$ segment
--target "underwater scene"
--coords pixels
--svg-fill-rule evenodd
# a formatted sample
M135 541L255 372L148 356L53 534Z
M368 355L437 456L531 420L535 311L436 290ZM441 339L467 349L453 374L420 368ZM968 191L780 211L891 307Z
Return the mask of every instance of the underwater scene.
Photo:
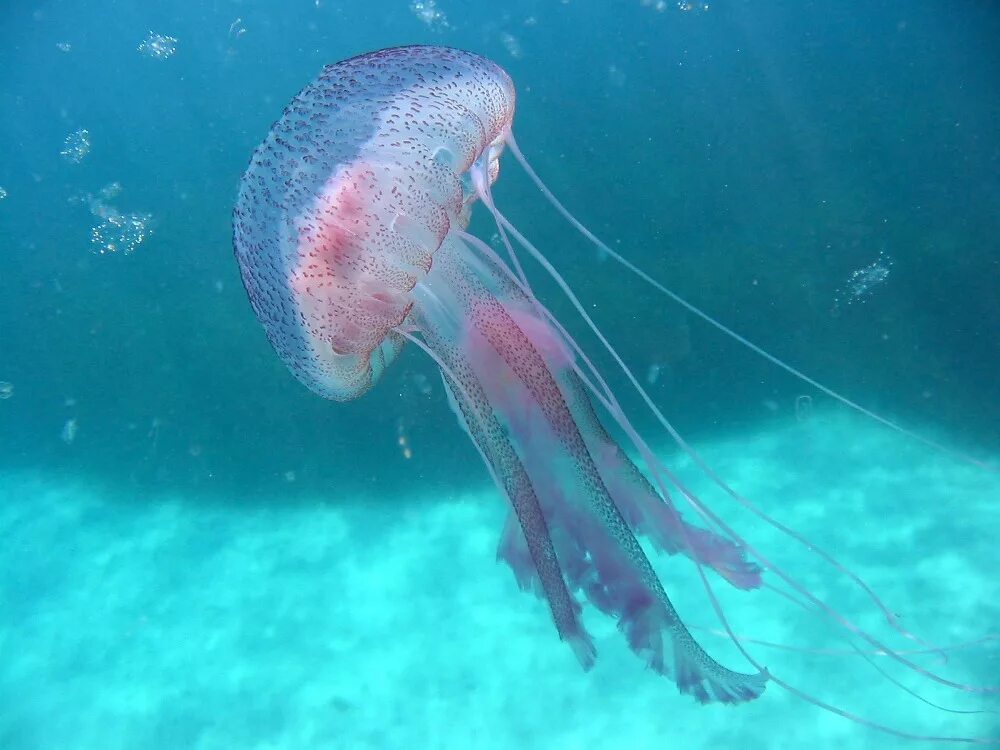
M1000 745L1000 46L1000 11L993 3L520 0L215 0L208 2L9 0L0 5L0 667L0 750L428 749L892 748Z

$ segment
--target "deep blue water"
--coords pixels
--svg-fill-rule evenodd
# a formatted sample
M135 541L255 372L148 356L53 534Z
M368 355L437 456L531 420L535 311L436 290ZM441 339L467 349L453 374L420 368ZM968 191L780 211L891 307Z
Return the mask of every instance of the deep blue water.
M583 222L658 279L764 348L864 405L961 451L988 458L1000 452L1000 46L1000 10L991 2L719 2L689 10L634 1L436 3L444 18L426 19L405 0L358 2L9 2L0 7L0 265L0 379L12 389L0 405L0 478L32 476L93 488L141 507L144 498L172 492L230 508L301 513L319 496L363 496L389 514L412 495L450 497L481 486L486 475L448 410L435 368L418 352L408 350L369 397L349 404L328 404L299 386L273 354L245 298L231 251L230 212L247 159L290 98L329 62L399 43L445 44L475 51L503 64L518 85L517 139L541 176ZM607 261L564 223L508 158L495 191L497 200L561 269L684 435L708 441L796 423L796 400L807 394L819 410L828 400L685 312ZM93 233L110 207L147 218L149 235L131 252L97 253ZM30 588L42 599L50 577L34 567L23 580L7 569L8 605ZM176 54L159 60L136 49L151 32L176 38ZM90 150L77 163L61 154L69 135L85 128ZM573 311L538 274L539 290L567 322ZM491 223L477 215L472 227L489 240ZM95 203L102 188L118 182L118 194ZM146 746L175 747L167 732Z

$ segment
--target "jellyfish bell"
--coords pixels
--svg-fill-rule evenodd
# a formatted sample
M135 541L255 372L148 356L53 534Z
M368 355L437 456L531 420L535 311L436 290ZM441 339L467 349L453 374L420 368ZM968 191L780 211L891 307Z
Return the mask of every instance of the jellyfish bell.
M747 542L661 462L629 420L603 374L557 318L536 297L518 256L525 251L555 280L661 424L709 478L736 501L812 550L809 541L781 526L728 486L667 421L550 262L494 203L490 189L498 176L501 155L508 149L545 196L573 226L614 259L671 298L677 296L597 239L552 195L524 157L511 133L516 96L512 80L497 64L475 54L439 47L400 47L359 56L329 66L292 101L255 152L242 179L233 218L235 253L250 301L275 350L300 382L326 399L349 400L368 393L408 341L422 349L439 367L449 403L511 508L498 551L521 587L545 598L558 634L585 668L593 665L597 652L580 616L584 602L614 620L630 648L651 667L701 702L741 703L761 696L769 680L814 703L865 724L899 734L906 734L822 703L765 670L732 632L712 590L712 576L742 591L760 588L764 570L792 590L788 597L822 615L905 667L952 688L985 691L942 679L862 630ZM636 536L643 536L659 551L688 557L724 629L753 668L745 673L723 666L706 651L683 622ZM506 251L505 259L467 230L470 209L479 202L492 216ZM909 636L865 582L818 548L814 551L860 588L900 633ZM678 297L677 301L768 358L852 406L860 408L767 354ZM645 472L611 436L601 416L626 435ZM700 523L687 521L673 503L679 497Z
M476 194L463 178L475 160L482 159L488 179L496 179L503 134L513 116L514 86L506 72L481 57L438 48L399 48L361 56L330 66L293 101L256 152L243 179L234 215L234 244L250 300L278 354L305 385L324 397L345 400L360 396L374 384L400 350L401 338L392 330L403 323L410 307L409 291L431 270L432 258L452 227L468 224L468 205Z

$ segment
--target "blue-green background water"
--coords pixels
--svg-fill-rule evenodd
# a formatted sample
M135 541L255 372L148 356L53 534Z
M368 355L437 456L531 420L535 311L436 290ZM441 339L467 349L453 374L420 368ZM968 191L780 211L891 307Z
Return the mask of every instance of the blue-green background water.
M0 378L14 389L0 404L0 474L8 516L0 620L8 648L38 648L36 668L0 676L0 747L51 747L80 730L80 716L104 717L104 730L82 735L80 747L362 746L356 736L330 730L288 740L288 726L323 725L323 713L284 692L260 706L209 700L212 680L186 666L198 698L124 719L104 702L87 705L116 666L114 645L98 660L52 667L43 635L25 625L71 589L99 611L118 591L74 578L83 555L135 540L148 523L163 522L179 536L163 564L196 581L211 579L220 560L202 553L231 546L240 514L321 529L318 498L347 507L359 496L368 510L351 511L355 531L318 555L315 583L368 544L381 547L380 527L419 514L426 497L446 501L479 491L495 506L476 455L453 423L433 367L417 352L407 352L370 397L344 406L321 401L297 384L272 353L245 299L230 248L230 213L242 169L285 103L326 64L368 50L405 43L447 44L477 51L502 63L519 87L515 135L543 179L586 224L650 273L763 347L880 413L979 457L1000 452L1000 127L1000 13L992 3L721 2L690 10L635 2L438 2L445 19L427 20L407 2L48 2L11 1L0 7L0 183ZM805 393L821 411L826 399L685 313L605 260L561 221L512 161L505 159L496 200L557 264L683 434L706 443L797 425L795 403ZM94 254L90 230L100 221L79 198L118 181L117 209L152 215L152 234L130 254ZM262 612L234 593L235 603L209 625L199 615L163 638L198 640L236 620L246 629ZM842 459L903 468L929 458L889 440L859 458L848 429ZM996 488L983 473L972 496L984 503L955 534L997 532ZM910 566L936 549L955 549L969 540L941 529L892 550ZM845 302L850 274L880 260L890 273L861 300ZM46 730L46 698L73 676L94 681L57 706L65 721ZM495 628L511 627L502 608L522 604L506 570L499 570ZM177 38L175 56L153 60L136 50L151 31ZM60 156L67 134L87 129L92 150L77 164ZM186 584L169 576L157 584L156 598L184 608ZM304 656L302 640L289 630L274 649L275 663ZM971 613L968 638L999 626L996 606ZM152 662L128 679L152 694L165 662ZM795 464L816 485L836 458ZM572 310L539 278L538 287L567 322ZM237 670L246 651L237 645L212 670ZM559 691L602 679L568 670ZM565 658L540 609L541 642ZM893 507L947 502L913 492ZM175 502L183 521L144 514ZM308 595L319 613L330 591L317 584ZM352 628L303 618L302 630ZM239 732L265 712L252 742ZM491 566L492 540L473 555ZM491 225L478 216L472 226L489 240ZM978 556L978 571L995 570L999 561ZM157 566L138 547L131 564ZM76 497L79 512L54 513ZM73 623L43 633L74 634ZM676 700L670 710L703 710ZM233 572L233 587L254 580ZM254 661L263 680L271 662ZM464 611L459 592L448 611ZM964 731L984 736L980 721Z

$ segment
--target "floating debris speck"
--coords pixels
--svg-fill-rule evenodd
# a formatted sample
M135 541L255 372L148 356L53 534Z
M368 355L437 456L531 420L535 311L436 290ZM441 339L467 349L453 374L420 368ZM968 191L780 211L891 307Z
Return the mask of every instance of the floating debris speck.
M64 424L60 434L60 439L68 445L73 443L78 431L78 424L76 418L69 418Z
M800 422L806 421L812 416L813 406L812 397L806 394L797 396L794 403L796 420Z
M8 194L6 190L2 187L0 187L0 200L2 200L6 198Z
M649 367L646 378L647 384L651 386L656 384L660 377L663 367L657 363L652 363Z
M89 131L85 129L79 129L66 136L63 147L59 154L72 163L79 163L89 154L91 147L89 135Z
M117 181L114 181L101 188L96 199L96 203L99 204L117 197L121 193L122 187L121 183ZM101 215L98 211L94 211L95 215ZM94 207L91 206L93 212Z
M60 51L64 53L69 53L72 49L72 45L68 42L56 42L56 48Z
M611 64L608 69L608 76L611 83L613 85L620 88L624 86L626 82L626 75L616 64Z
M12 397L14 391L14 387L12 383L5 381L0 381L0 400L4 400L8 399Z
M165 59L174 55L176 51L177 40L176 38L155 33L151 31L148 36L137 48L138 52L153 59Z
M401 417L397 422L397 443L404 459L407 460L412 459L413 453L409 440L404 421Z
M523 56L523 49L518 39L510 33L504 32L500 34L501 41L508 52L514 59L521 59Z

